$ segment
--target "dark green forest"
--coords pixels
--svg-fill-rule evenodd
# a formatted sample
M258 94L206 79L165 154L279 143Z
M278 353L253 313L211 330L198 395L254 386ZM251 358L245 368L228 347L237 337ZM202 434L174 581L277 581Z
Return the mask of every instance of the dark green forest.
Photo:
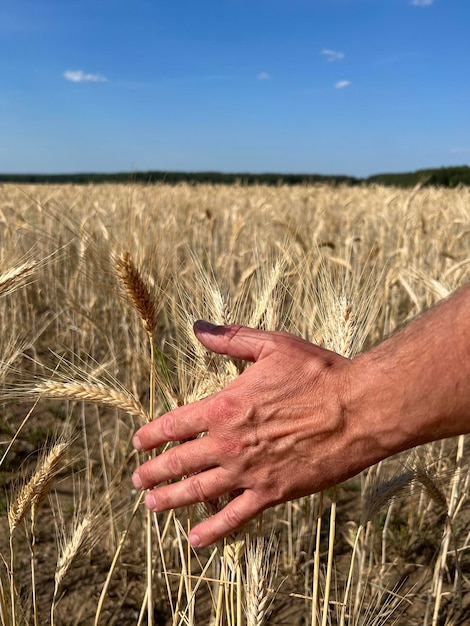
M229 185L233 184L254 185L262 184L271 186L282 185L302 185L324 183L336 185L369 185L378 184L406 188L418 185L454 188L460 185L470 186L470 166L457 166L418 170L414 172L377 174L366 178L360 178L344 175L321 175L317 174L245 173L198 172L152 171L106 173L42 174L0 174L0 183L35 184L70 184L131 183L148 184L162 183L175 184L183 183L196 184L216 184Z
M426 186L432 186L454 188L460 185L470 186L470 166L462 166L444 167L440 168L419 170L414 172L402 173L389 173L374 175L364 180L372 185L373 183L400 187L413 187L419 184Z

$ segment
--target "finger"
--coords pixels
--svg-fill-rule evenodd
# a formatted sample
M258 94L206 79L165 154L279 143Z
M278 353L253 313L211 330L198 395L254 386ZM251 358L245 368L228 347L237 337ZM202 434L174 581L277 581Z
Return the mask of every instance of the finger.
M189 477L176 483L160 487L149 492L145 499L146 506L156 512L168 510L199 503L212 501L235 489L235 479L225 470L221 468L214 468Z
M231 357L253 362L258 360L261 356L262 350L266 348L266 343L271 334L264 331L261 331L237 325L216 326L203 320L199 320L194 325L194 332L203 345L214 352L231 356Z
M134 447L138 450L150 450L168 442L185 440L196 436L208 430L207 420L205 416L204 407L205 399L197 402L181 407L165 414L140 428L136 433L133 440Z
M135 471L132 479L135 487L145 489L153 487L163 482L183 477L212 467L218 465L217 458L211 440L207 437L203 437L171 448L159 455L145 462Z
M246 490L242 494L231 501L219 512L193 528L189 536L190 543L195 547L205 547L229 535L235 531L241 528L258 515L264 509L257 494L250 490Z
M252 362L260 361L276 353L278 354L278 361L284 359L292 360L293 357L312 362L312 357L321 358L324 362L326 354L330 356L330 361L341 359L346 360L334 352L328 351L297 336L289 333L278 331L263 331L237 325L216 326L206 321L199 320L194 325L194 332L203 345L215 353L224 354L239 359Z

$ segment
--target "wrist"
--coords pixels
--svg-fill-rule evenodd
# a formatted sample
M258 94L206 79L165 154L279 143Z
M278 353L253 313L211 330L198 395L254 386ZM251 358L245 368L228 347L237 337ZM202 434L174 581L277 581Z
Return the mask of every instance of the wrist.
M362 355L353 360L349 372L349 394L346 405L346 410L353 435L368 466L421 443L418 439L414 421L406 418L407 404L405 387L402 383L399 372L388 368L388 364L371 352Z

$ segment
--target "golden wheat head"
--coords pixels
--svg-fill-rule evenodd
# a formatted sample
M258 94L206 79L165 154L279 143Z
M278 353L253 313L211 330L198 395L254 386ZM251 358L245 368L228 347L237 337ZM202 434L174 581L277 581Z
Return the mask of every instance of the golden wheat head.
M150 290L141 273L132 260L129 253L127 252L116 258L115 265L117 275L130 301L138 312L145 330L151 335L155 332L157 321L157 316L155 302L151 295Z
M16 528L31 509L33 519L39 507L46 497L50 490L52 483L60 470L65 455L69 446L68 442L61 441L55 444L45 457L40 461L35 472L31 478L20 491L16 499L10 507L8 513L8 517L10 533L13 533Z

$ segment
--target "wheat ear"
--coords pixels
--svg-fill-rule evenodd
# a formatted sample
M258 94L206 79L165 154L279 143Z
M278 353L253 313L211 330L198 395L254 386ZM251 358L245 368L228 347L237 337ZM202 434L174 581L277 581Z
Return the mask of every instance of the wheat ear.
M385 506L406 487L409 485L415 476L415 471L408 470L396 475L389 479L381 482L376 480L369 486L364 495L362 511L361 525L365 527L367 523Z
M79 550L83 546L89 541L93 524L92 514L87 514L76 526L69 540L65 544L60 546L60 550L55 573L55 583L53 597L51 605L50 624L54 626L55 620L55 610L57 603L57 597L60 586L63 579Z
M148 416L145 410L139 401L134 398L129 392L116 390L106 385L98 383L90 384L77 381L67 382L44 381L33 388L32 392L47 398L56 399L61 399L80 400L100 405L117 408L129 414L142 419L144 423L148 421Z
M58 589L66 573L79 550L87 541L93 524L93 519L91 514L88 514L77 524L69 540L62 546L58 557L55 575L55 583L56 589Z
M242 620L242 608L241 593L242 589L241 572L241 563L245 549L245 540L239 532L233 539L228 539L224 541L222 560L224 570L230 572L230 580L231 584L228 590L226 589L229 593L226 597L226 606L230 606L230 615L234 617L236 626L241 626Z
M274 557L274 562L271 562L271 552L273 541L272 537L268 542L262 537L249 538L246 553L246 609L246 618L247 626L262 626L267 620L272 600L273 591L272 588L274 578L277 572L277 556Z
M417 482L423 487L429 498L435 502L441 510L448 514L448 504L446 495L437 478L430 468L425 466L424 463L418 462L415 466L415 477Z
M55 444L46 456L39 464L31 479L24 485L13 504L9 507L8 518L11 535L25 517L30 509L34 520L37 510L48 494L53 481L60 470L61 464L70 443L61 441Z
M26 280L33 274L37 267L38 263L35 261L29 261L31 262L26 262L16 267L10 269L0 274L0 297L14 292L18 288L23 285Z
M151 295L148 285L143 278L141 273L132 260L129 253L127 252L116 258L115 262L116 272L127 295L130 301L139 314L143 325L148 334L152 336L156 329L157 323L157 316L155 302Z

